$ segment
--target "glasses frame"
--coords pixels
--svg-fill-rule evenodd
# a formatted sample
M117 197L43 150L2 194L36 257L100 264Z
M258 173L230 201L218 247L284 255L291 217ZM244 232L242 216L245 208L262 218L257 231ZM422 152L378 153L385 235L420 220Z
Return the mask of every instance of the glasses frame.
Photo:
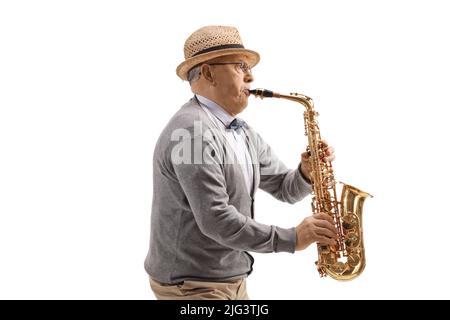
M230 64L239 65L239 66L243 73L251 73L251 68L247 63L243 62L223 62L221 63L207 63L205 64L212 65L228 65Z

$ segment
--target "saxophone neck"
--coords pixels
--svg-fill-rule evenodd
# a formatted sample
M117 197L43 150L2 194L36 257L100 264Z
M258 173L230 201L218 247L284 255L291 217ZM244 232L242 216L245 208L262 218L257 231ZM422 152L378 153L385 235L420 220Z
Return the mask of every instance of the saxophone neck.
M314 111L314 107L313 100L309 97L308 96L296 93L290 93L289 95L277 93L269 90L263 89L255 89L253 90L249 90L249 93L253 95L262 99L265 98L278 98L285 99L300 103L305 107L308 112L312 112Z

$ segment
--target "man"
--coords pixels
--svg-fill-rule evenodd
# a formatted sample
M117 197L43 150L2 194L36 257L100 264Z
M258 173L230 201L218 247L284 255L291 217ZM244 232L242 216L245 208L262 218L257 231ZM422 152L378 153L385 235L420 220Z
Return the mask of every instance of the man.
M251 70L259 61L259 54L244 48L238 32L234 27L208 26L195 31L185 42L185 60L177 67L177 74L181 79L189 81L194 97L175 114L164 129L155 147L153 165L154 185L151 224L150 249L145 262L145 267L150 277L151 288L158 299L248 299L245 283L246 277L252 272L253 258L248 252L293 252L304 249L315 242L331 245L335 243L336 231L332 220L328 215L321 213L306 218L295 228L288 229L261 224L254 220L254 195L258 187L271 194L279 200L291 203L299 201L311 192L309 155L302 153L302 161L298 168L290 170L278 159L271 149L255 131L236 116L247 107L250 84L253 80ZM333 147L327 147L327 157L331 162L334 158Z

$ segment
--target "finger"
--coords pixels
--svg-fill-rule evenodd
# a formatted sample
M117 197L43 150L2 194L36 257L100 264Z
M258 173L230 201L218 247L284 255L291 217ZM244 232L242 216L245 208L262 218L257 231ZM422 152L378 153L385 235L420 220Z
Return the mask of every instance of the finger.
M332 223L326 220L316 220L315 224L314 225L319 228L324 228L328 230L334 234L337 234L337 231L335 226L334 223Z
M323 228L319 227L315 229L316 234L320 236L325 236L329 238L337 239L337 233L334 227L330 230L329 228Z
M335 150L333 147L330 146L326 148L326 152L329 156L330 155L334 154Z
M331 162L335 160L335 156L333 155L325 157L325 160L329 162Z
M301 155L302 160L308 160L310 156L308 152L303 152Z
M323 212L319 212L321 213L314 214L314 218L321 220L325 220L333 224L334 224L334 220L333 219L329 214Z
M323 236L316 238L316 242L320 245L328 245L333 246L337 244L336 240L332 239Z

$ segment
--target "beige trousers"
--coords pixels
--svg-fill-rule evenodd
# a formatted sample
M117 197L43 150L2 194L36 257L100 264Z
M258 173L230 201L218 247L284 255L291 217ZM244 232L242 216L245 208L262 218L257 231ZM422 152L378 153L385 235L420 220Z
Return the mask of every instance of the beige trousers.
M245 278L227 282L215 282L193 281L185 281L181 284L171 285L162 284L150 278L150 286L158 300L249 300L246 288L246 280Z

